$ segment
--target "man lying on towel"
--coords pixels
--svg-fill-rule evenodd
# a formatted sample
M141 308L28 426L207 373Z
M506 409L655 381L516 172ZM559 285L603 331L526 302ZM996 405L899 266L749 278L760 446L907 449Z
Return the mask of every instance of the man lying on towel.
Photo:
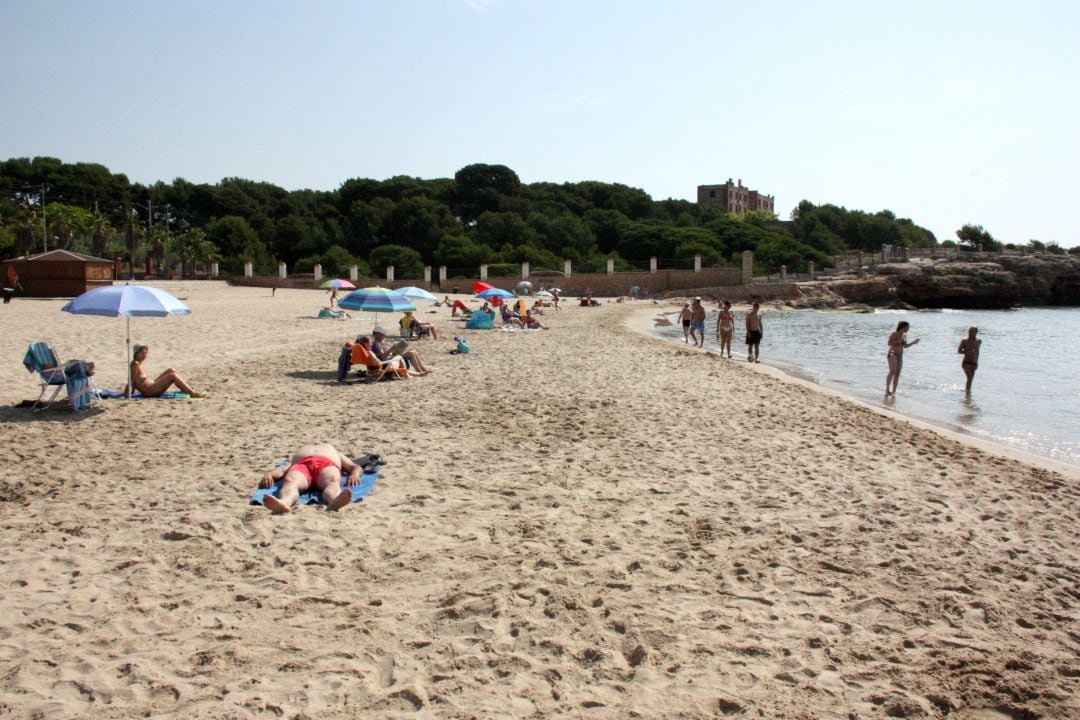
M267 494L264 499L264 505L276 514L288 513L299 498L300 493L310 489L320 491L328 511L336 511L351 503L352 493L341 489L342 472L348 472L347 486L354 486L360 482L361 468L339 452L329 443L302 446L290 457L290 465L286 468L278 467L264 474L260 482L260 488L272 487L277 480L282 479L280 498Z

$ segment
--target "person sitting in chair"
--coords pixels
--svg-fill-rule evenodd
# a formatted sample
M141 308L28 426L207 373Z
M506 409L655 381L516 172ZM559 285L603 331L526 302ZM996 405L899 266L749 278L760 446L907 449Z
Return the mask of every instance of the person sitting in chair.
M429 335L434 339L438 339L437 332L433 324L421 322L414 317L412 311L405 311L405 317L401 320L403 329L407 329L409 335L416 333L417 337L422 337Z
M193 398L202 398L204 395L192 389L178 373L175 369L169 368L163 372L151 381L142 366L149 353L149 346L137 343L134 347L134 359L130 364L131 386L145 397L159 397L174 385L181 391ZM130 391L129 387L125 392L125 397Z
M371 349L375 356L381 360L386 361L391 360L395 355L391 346L386 341L386 331L381 327L374 327L372 334ZM415 350L405 349L399 353L406 366L412 374L425 375L431 372L423 364Z
M264 474L259 484L263 488L271 488L278 479L283 481L278 497L268 494L264 498L264 505L274 514L290 513L293 505L298 501L301 492L311 489L320 491L329 511L338 511L352 501L352 492L341 487L342 472L348 473L346 487L356 486L360 481L362 469L329 444L304 445L293 453L288 467L278 467Z

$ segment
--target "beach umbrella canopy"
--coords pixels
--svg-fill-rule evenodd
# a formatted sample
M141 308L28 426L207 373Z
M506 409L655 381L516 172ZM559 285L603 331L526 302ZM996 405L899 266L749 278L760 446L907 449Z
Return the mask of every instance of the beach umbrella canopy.
M396 291L408 298L416 300L437 301L437 297L428 291L418 287L410 286L399 288Z
M340 308L378 313L383 312L415 311L416 307L411 300L398 292L380 287L371 287L355 290L337 302Z
M535 293L534 298L544 299L546 300L555 298L553 294L545 290L542 290Z
M348 281L343 279L331 279L323 282L320 286L320 288L331 289L355 289L355 285Z
M149 316L159 317L190 314L190 309L174 296L167 292L154 287L128 284L102 287L90 290L78 296L64 305L60 310L74 314L117 317L123 315L126 319L126 347L129 391L131 382L130 372L131 350L130 317Z
M477 293L477 297L487 300L498 299L506 299L515 297L513 293L497 288L492 287L481 292Z
M476 281L471 284L471 288L474 293L478 294L486 290L491 289L495 287L488 283L479 281Z

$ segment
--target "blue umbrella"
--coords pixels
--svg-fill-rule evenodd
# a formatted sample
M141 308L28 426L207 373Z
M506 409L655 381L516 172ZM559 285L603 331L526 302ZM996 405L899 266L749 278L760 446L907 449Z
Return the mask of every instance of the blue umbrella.
M477 297L487 300L498 298L501 299L506 299L515 297L513 293L507 291L499 288L490 288L477 294Z
M167 292L153 287L127 284L109 286L92 289L78 296L64 305L62 311L77 314L116 317L121 316L126 317L126 334L128 381L129 391L131 384L130 370L131 364L130 316L151 316L186 315L191 313L190 309L174 296Z
M437 301L437 297L428 291L418 287L408 286L407 287L397 288L396 292L401 294L408 298L429 301Z
M372 312L376 313L385 312L415 311L416 307L408 298L398 292L379 287L370 287L356 290L348 294L338 302L339 308Z

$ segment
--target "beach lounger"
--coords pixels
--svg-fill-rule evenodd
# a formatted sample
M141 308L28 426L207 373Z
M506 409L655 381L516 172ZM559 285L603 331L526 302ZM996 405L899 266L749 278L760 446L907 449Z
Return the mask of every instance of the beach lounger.
M29 372L38 374L40 392L32 407L34 411L46 409L52 406L61 389L68 387L69 375L75 380L75 386L67 389L73 398L72 409L77 410L90 404L96 396L96 388L93 384L92 377L93 370L91 365L79 360L62 363L49 343L41 341L30 344L22 362ZM54 389L47 401L42 403L45 393L50 387Z
M350 351L350 361L352 366L361 366L363 369L362 373L365 378L375 381L383 379L408 378L409 374L402 359L396 356L392 360L383 361L367 350L360 344L352 344Z

